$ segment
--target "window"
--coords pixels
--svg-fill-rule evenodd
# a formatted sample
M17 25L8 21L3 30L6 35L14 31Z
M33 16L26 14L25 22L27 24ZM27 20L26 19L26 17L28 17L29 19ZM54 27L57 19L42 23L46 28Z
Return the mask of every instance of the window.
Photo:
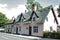
M33 32L36 33L38 33L38 26L34 26L33 28Z
M21 27L19 27L19 31L21 31Z
M21 17L21 22L23 22L23 17Z
M55 19L54 22L55 24Z
M23 22L23 18L21 21Z
M50 27L50 31L53 31L53 29L51 25Z
M35 17L33 17L33 21L35 21Z
M48 17L46 17L46 21L48 21Z

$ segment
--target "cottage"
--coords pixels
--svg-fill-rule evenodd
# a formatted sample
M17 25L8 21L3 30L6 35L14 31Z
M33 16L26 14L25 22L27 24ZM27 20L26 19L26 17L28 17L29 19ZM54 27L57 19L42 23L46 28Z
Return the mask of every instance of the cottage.
M54 30L57 31L57 26L58 22L53 8L52 6L48 6L50 7L46 7L39 10L35 10L29 11L24 14L22 12L20 15L19 14L15 20L14 18L14 21L12 29L12 33L21 34L27 35L40 36L42 37L43 35L43 31L47 30L52 31ZM55 26L55 30L54 28ZM47 23L47 24L46 25L46 23ZM47 28L46 29L46 27L47 27Z
M10 20L6 22L5 28L5 32L11 33L12 31L13 24L13 20Z
M50 7L42 8L41 10L33 11L35 10L29 11L24 14L21 13L21 15L18 15L17 19L15 20L15 24L13 28L14 29L13 33L23 34L27 35L40 36L42 37L43 35L43 31L45 31L45 27L48 27L46 28L48 31L48 28L50 32L51 31L55 30L56 31L57 29L56 30L58 22L55 14L52 6L48 6ZM48 22L46 22L47 19ZM52 16L49 16L50 15ZM46 23L47 23L47 24L46 25ZM52 24L51 25L51 23L52 23ZM55 25L52 25L53 24ZM55 29L54 28L55 26Z

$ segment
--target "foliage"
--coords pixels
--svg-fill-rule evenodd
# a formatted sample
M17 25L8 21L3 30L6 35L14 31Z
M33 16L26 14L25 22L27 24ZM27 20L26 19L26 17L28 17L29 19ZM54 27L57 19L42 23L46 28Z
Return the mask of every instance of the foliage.
M43 37L48 38L48 36L50 32L44 32Z
M8 20L6 16L5 17L5 13L4 15L1 11L0 14L0 27L3 27L4 26L6 21Z
M47 38L51 38L60 39L60 32L54 32L56 31L52 32L44 32L44 36L42 37Z
M58 17L60 17L60 8L57 9L58 13Z
M43 7L39 4L39 3L34 0L27 0L27 4L26 7L28 10L32 10L32 4L36 4L35 5L37 8L37 10Z

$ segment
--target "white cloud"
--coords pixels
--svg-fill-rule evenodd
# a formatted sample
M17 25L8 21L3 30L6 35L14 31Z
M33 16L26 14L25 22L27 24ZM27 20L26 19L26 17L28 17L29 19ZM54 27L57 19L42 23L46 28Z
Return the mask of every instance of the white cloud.
M4 8L7 7L7 4L0 4L0 8Z
M6 4L0 4L0 12L4 12L2 13L6 14L6 16L10 19L14 16L15 17L21 13L21 12L24 13L26 9L25 5L18 5L17 7L9 9L7 7L9 6Z

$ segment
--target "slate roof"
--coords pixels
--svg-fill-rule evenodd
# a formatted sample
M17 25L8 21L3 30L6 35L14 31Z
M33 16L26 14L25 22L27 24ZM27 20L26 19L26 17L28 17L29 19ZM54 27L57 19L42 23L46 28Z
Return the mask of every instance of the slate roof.
M38 22L43 23L50 10L50 8L51 6L44 8L40 10L35 11L36 15L38 15L39 19L38 17L35 22ZM25 19L25 22L27 22L31 21L32 17L31 19L32 15L31 17L32 13L33 15L32 11L30 11L26 14L29 15L26 21Z
M42 24L45 20L45 19L47 16L50 10L50 6L45 8L44 8L40 10L37 10L36 12L39 17L36 21L37 22L41 22Z
M21 14L17 16L17 20L14 21L16 22L20 22L22 16L27 19L24 19L24 23L31 23L32 17L34 13L35 13L35 14L37 18L35 22L38 23L44 23L45 19L47 16L50 10L52 10L53 11L53 15L57 24L58 24L58 20L57 19L53 9L51 8L53 8L52 5L47 7L46 7L36 11L29 11L24 14Z
M36 11L34 12L38 15L39 19L38 17L35 22L38 23L44 23L45 19L47 16L50 10L52 10L53 15L57 24L58 24L58 20L57 19L53 8L52 5L47 7L46 7ZM26 22L31 22L31 18L32 19L31 17L30 19L32 11L29 11L27 14L29 15L27 19L27 20L24 21Z
M20 15L19 14L15 20L15 23L21 22L21 18L22 16L25 20L24 14L22 12Z
M12 24L13 22L13 20L9 20L4 24Z
M31 21L33 14L35 14L38 19L40 17L35 13L37 12L33 11L29 14L30 17L26 20L23 22L30 21Z

